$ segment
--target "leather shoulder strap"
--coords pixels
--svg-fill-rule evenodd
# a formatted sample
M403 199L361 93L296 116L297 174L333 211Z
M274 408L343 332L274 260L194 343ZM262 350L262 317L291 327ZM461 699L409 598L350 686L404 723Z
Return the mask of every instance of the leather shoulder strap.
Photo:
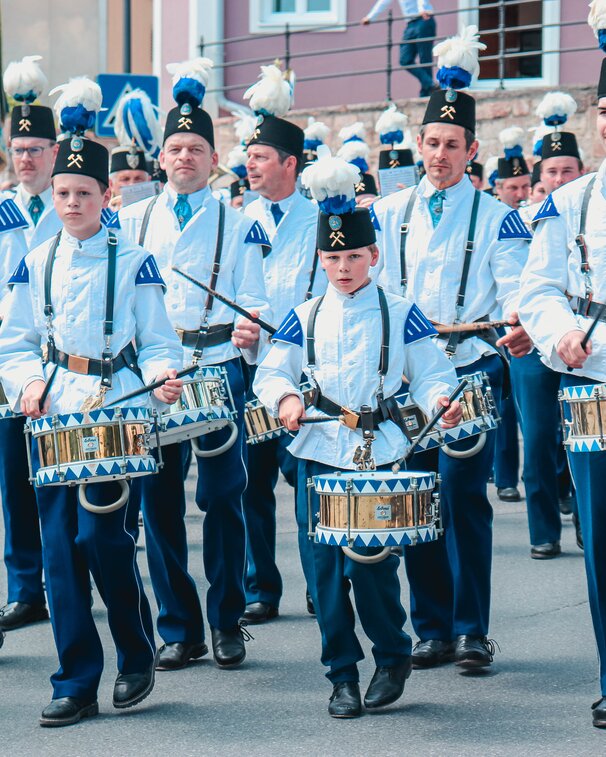
M154 207L160 196L159 194L153 197L150 201L147 206L143 217L139 235L138 242L139 246L144 247L144 243L147 231L149 224L151 214Z

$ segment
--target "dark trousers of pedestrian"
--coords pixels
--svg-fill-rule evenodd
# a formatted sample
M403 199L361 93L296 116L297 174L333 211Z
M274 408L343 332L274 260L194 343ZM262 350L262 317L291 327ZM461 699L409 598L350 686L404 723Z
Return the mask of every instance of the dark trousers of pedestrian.
M428 96L434 84L431 65L436 32L436 23L434 17L424 20L421 16L410 21L405 28L400 47L400 66L413 66L418 56L419 64L430 64L426 66L406 68L408 72L418 79L421 86L420 96Z
M441 510L445 535L436 541L405 548L404 554L411 595L410 611L413 628L421 640L439 639L449 641L460 635L483 636L488 634L491 588L492 539L493 510L487 496L487 483L493 464L496 431L489 431L483 449L470 458L459 459L450 457L443 452L434 450L415 455L409 469L438 471L442 476L441 495ZM496 404L500 403L503 380L503 367L499 356L491 355L456 370L459 376L479 371L487 372ZM468 449L476 443L476 437L451 445L458 450Z
M34 488L30 483L24 432L25 417L0 419L0 488L5 532L4 557L7 572L8 602L19 602L35 605L45 604L45 600L42 582L42 552L39 521Z
M494 482L497 489L517 488L519 481L519 470L520 462L519 457L518 418L513 393L506 398L502 399L500 407L501 421L496 431L494 470Z
M203 558L205 574L209 584L206 604L208 621L211 627L227 631L235 628L245 608L244 585L245 555L245 534L242 507L242 499L247 480L243 432L244 386L241 368L238 359L222 364L226 369L237 413L238 438L230 449L217 456L205 458L196 457L197 470L196 505L205 513L203 525ZM183 471L187 456L188 441L162 447L164 466L156 476L145 478L142 488L142 505L147 557L152 585L158 607L157 630L165 643L181 642L191 644L201 643L204 639L202 609L195 582L188 571L188 550L185 520L186 503ZM200 449L207 450L218 448L228 439L231 431L225 428L197 438Z
M283 587L280 573L276 563L276 499L274 491L281 470L289 485L296 489L298 461L286 450L292 439L291 435L285 434L279 437L248 446L248 484L244 497L244 512L246 528L246 577L245 581L246 603L263 602L277 608L280 602Z
M585 564L587 579L589 603L599 657L601 694L606 697L606 560L604 560L604 542L606 538L606 452L576 452L568 450L568 457L574 484L576 488L578 513L583 534ZM562 374L561 379L562 388L600 383L584 377ZM569 421L571 415L567 413Z
M558 462L560 446L560 414L558 396L561 375L543 364L537 351L533 351L523 358L511 358L512 383L523 434L524 454L524 480L530 537L530 544L537 545L560 541L562 527L558 494Z
M136 532L137 510L130 503L118 510L107 514L90 513L78 503L76 487L48 486L36 489L42 534L44 568L52 628L59 659L59 670L51 676L53 698L76 697L86 702L95 701L103 667L103 647L92 615L91 600L91 574L108 612L108 623L117 652L117 668L121 674L142 673L153 663L155 652L153 621L136 560ZM116 500L120 492L116 482L89 484L85 493L90 502L97 505L108 505ZM139 479L135 479L129 486L139 487Z
M312 476L335 472L334 468L314 461L300 460L297 506L297 520L299 528L299 543L303 544L302 561L308 587L312 596L322 639L322 663L329 668L326 676L333 683L359 680L357 663L365 657L355 631L355 614L349 593L353 590L355 605L363 630L372 643L372 652L376 665L389 667L401 664L410 657L412 644L410 636L403 630L406 614L400 600L400 584L398 576L399 558L393 555L376 564L362 564L348 558L340 548L316 543L308 538L308 494L305 481ZM310 491L314 528L317 523L315 515L319 510L319 496L312 487ZM381 548L355 548L362 554L376 554Z

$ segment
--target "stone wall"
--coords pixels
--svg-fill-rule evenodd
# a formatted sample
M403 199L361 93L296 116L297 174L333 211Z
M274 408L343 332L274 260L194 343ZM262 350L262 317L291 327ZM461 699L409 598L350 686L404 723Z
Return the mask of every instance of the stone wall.
M481 144L479 158L482 163L492 155L499 155L501 151L498 135L501 130L512 125L520 126L526 130L536 127L540 122L534 111L547 90L537 88L473 93L477 100L477 134ZM361 119L368 127L367 141L372 147L370 166L371 173L376 170L377 156L379 142L373 126L385 106L382 102L349 107L321 108L308 111L294 110L289 118L304 128L310 115L326 123L333 130L327 144L334 150L341 145L337 132L344 126ZM575 99L578 105L577 113L569 119L567 127L574 132L583 151L587 169L595 169L605 156L595 129L596 106L595 86L578 86L566 89ZM228 152L235 143L231 116L215 120L216 142L221 160L225 160ZM427 101L423 99L411 99L404 101L396 101L399 109L406 113L409 119L409 125L415 134L422 119ZM532 155L533 136L529 131L525 147L526 155Z

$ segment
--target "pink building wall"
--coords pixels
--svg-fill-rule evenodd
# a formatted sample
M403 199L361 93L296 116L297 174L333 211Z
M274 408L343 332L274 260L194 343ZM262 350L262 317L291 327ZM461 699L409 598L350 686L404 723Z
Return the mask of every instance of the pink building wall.
M560 84L564 86L572 84L597 84L603 53L597 48L597 41L592 31L587 24L583 23L579 25L562 26L560 30L560 50L590 47L595 48L589 51L564 53L560 54ZM588 3L577 0L560 0L560 19L563 24L582 20L586 22Z

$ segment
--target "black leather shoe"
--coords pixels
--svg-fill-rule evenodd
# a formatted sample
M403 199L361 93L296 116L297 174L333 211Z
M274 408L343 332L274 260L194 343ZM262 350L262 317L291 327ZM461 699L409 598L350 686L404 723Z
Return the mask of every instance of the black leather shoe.
M5 639L5 635L4 631L0 631L0 648L2 648Z
M582 550L584 550L584 544L581 526L580 522L577 515L573 514L572 517L572 521L575 528L576 542L578 547Z
M333 692L329 701L328 711L332 718L352 718L359 717L362 711L361 698L359 686L357 682L346 681L334 684Z
M191 660L200 658L208 653L208 646L204 643L194 644L190 644L178 642L166 643L159 649L156 664L156 670L165 671L179 670L187 666Z
M410 675L412 670L412 664L410 658L406 662L396 666L388 667L377 667L364 697L364 704L366 708L371 709L383 707L388 705L394 702L402 696L406 681Z
M606 728L606 697L602 697L601 699L595 702L592 706L592 717L593 725L598 728Z
M279 616L278 608L264 602L256 602L247 605L245 611L242 616L242 620L249 624L260 624L265 623Z
M306 590L306 603L307 611L310 615L315 616L316 614L315 607L310 593L309 590Z
M230 630L226 630L211 628L213 654L215 661L220 668L233 668L239 666L244 660L246 656L245 646L244 642L254 638L245 628L243 623Z
M34 605L18 602L15 602L7 604L0 609L0 629L5 631L12 630L40 621L48 620L49 616L46 606L42 604Z
M94 716L98 714L98 704L96 701L87 703L74 697L62 697L64 698L53 699L47 707L42 712L39 721L40 725L44 727L58 727L71 725L79 722L82 718Z
M569 494L569 496L559 498L559 510L561 515L570 515L572 512L572 508L571 506L572 502L572 498Z
M559 541L554 543L548 543L537 545L531 545L530 556L534 559L552 559L561 555L561 547Z
M509 502L517 502L521 501L521 496L519 490L515 487L506 487L504 488L497 488L497 494L498 498L502 501Z
M416 669L431 668L454 660L454 643L441 640L418 641L413 650L412 657L412 667Z
M455 649L455 664L465 670L476 670L488 667L492 664L495 651L495 642L484 637L479 637L466 635L462 635L457 638Z
M154 660L150 667L145 671L141 673L119 674L116 679L113 694L113 706L118 709L131 707L141 702L150 694L153 689L155 680L155 669L156 661Z

